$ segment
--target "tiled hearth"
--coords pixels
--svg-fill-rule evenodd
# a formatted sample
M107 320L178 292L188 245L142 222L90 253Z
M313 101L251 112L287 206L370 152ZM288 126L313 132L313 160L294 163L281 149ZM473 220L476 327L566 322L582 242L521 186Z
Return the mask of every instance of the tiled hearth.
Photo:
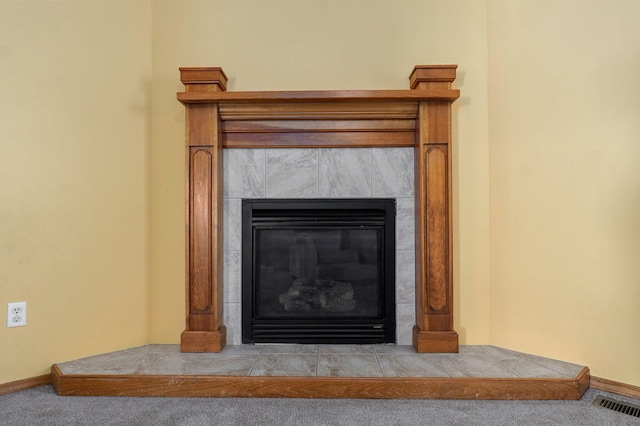
M298 149L228 149L224 151L224 207L225 211L224 248L225 259L224 270L225 320L228 344L237 345L241 344L241 251L241 199L249 198L396 198L396 304L397 344L411 345L411 331L415 321L414 170L414 148L303 148Z
M53 366L54 384L61 395L219 396L320 397L514 399L578 399L588 386L588 369L582 366L490 346L460 346L459 354L418 354L412 346L396 345L241 345L227 346L221 353L179 353L179 345L149 345L58 364Z
M155 375L159 374L190 375L257 376L316 376L339 377L443 377L524 378L529 377L572 378L578 375L583 367L578 365L515 352L491 346L460 346L460 354L419 354L410 346L380 345L249 345L229 346L219 353L180 353L178 345L150 345L59 364L61 371L65 374Z

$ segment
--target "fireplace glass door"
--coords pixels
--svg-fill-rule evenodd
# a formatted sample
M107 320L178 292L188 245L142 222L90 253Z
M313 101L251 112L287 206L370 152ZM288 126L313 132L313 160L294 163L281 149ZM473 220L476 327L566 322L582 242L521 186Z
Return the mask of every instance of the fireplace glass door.
M387 199L317 200L261 200L243 200L243 343L395 343L395 201Z

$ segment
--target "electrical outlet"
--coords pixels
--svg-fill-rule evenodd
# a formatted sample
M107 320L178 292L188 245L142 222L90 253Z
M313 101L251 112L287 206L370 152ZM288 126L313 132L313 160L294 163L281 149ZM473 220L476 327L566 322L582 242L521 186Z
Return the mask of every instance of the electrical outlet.
M15 302L13 303L8 303L7 312L7 327L11 327L26 326L26 313L27 315L26 306L26 302Z

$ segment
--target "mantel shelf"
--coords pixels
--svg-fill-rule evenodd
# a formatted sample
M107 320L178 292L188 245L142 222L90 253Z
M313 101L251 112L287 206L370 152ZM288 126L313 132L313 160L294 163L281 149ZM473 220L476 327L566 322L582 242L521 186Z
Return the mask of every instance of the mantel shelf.
M344 101L342 102L361 101L369 102L384 101L406 101L410 102L429 101L455 101L460 95L460 91L456 89L448 90L349 90L327 91L249 91L227 92L177 92L177 99L184 104L201 103L225 103L246 102L250 103L261 102L280 102L285 103L292 102L315 103Z

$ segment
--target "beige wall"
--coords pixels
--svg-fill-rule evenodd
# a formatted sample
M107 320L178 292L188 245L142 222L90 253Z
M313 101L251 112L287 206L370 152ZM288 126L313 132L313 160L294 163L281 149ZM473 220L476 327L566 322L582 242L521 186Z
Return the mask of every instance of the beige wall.
M46 373L51 363L146 343L177 343L184 324L184 109L174 98L180 90L179 66L222 66L230 77L229 90L310 89L388 89L408 87L407 76L415 64L457 63L460 98L454 105L454 193L456 228L455 323L463 344L491 344L589 365L595 375L640 386L636 355L640 351L639 228L640 91L638 54L640 6L634 1L605 2L509 0L404 0L392 2L377 0L235 0L80 1L0 1L0 113L0 314L10 301L29 301L28 327L0 330L0 383Z
M340 0L318 1L276 0L269 1L239 0L232 2L205 0L168 0L155 2L153 19L154 43L153 66L153 143L151 153L152 256L151 261L151 337L153 341L176 343L184 326L184 107L175 100L175 92L183 90L177 69L182 66L222 66L229 77L229 90L326 89L407 89L409 72L418 64L460 64L458 84L463 96L455 105L454 137L461 147L455 150L457 223L456 303L459 307L454 321L464 343L486 343L489 337L488 178L486 13L486 5L477 1L424 1Z
M637 19L640 14L639 1L530 1L490 0L489 13L491 224L491 338L493 344L589 365L593 375L640 386L640 222L640 30Z
M49 373L51 364L88 355L143 344L148 341L148 199L148 122L151 36L150 1L0 1L0 189L0 366L0 383ZM7 302L28 301L27 327L4 328Z

